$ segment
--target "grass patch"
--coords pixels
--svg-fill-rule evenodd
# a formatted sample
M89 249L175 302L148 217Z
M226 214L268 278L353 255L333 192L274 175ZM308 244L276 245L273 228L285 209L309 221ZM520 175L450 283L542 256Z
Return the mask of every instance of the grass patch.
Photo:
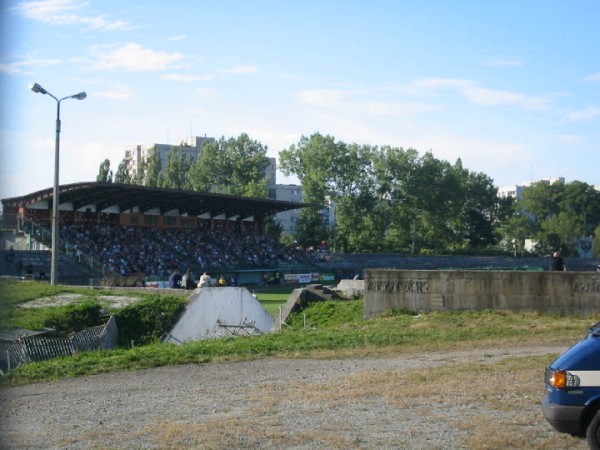
M0 330L9 330L14 328L39 329L44 327L48 319L67 314L75 305L95 303L104 305L108 303L100 298L114 296L127 296L142 299L152 298L152 294L136 291L114 291L88 288L64 286L53 286L47 283L31 281L16 281L4 279L0 279ZM48 307L38 307L32 308L26 307L29 303L42 298L50 298L58 295L76 297L76 299L68 304ZM110 307L105 307L106 311L110 312Z
M255 289L256 294L259 301L267 311L275 317L278 317L280 308L284 306L288 299L291 293L297 286L287 285L282 286L266 287Z
M123 348L110 351L85 352L74 356L31 364L16 369L0 379L2 385L11 385L115 371L132 370L169 365L282 356L328 358L358 357L427 350L528 345L565 345L583 337L587 329L598 317L584 317L515 313L503 311L459 312L430 313L418 315L404 311L393 311L381 317L367 320L363 318L363 300L315 302L303 311L289 318L288 325L280 332L245 338L226 338L214 340L205 340L178 345L160 343L161 335L174 323L185 299L131 292L141 297L139 304L123 308L116 312ZM56 318L58 311L52 308L29 309L19 308L19 304L39 297L41 293L48 295L64 292L85 293L86 302L96 302L99 294L107 296L107 291L101 291L50 286L42 283L19 283L0 281L2 293L0 307L2 327L38 323L51 317ZM261 289L258 296L261 301L271 301L274 306L289 295L290 287ZM134 349L125 348L132 339L137 344Z

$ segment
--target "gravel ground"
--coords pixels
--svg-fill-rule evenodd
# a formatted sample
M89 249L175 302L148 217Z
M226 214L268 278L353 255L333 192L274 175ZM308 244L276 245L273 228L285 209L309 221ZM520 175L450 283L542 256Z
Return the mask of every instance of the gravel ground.
M468 426L456 426L456 417L465 414L465 404L435 409L435 400L424 396L420 403L407 408L393 406L367 390L354 401L348 402L318 396L320 391L335 385L337 389L354 389L348 380L387 370L424 369L468 362L487 364L513 356L542 355L562 352L564 348L550 347L476 350L390 356L383 358L348 359L340 360L272 359L243 362L174 366L131 372L114 373L0 389L0 448L12 449L167 448L421 448L468 448L464 440L470 431ZM536 400L525 406L534 419L524 432L544 436L551 442L562 435L554 432L541 416L540 403ZM494 420L497 415L511 415L512 411L492 410L485 404L468 405L469 414L478 413L482 421ZM586 449L585 441L572 440L570 448Z

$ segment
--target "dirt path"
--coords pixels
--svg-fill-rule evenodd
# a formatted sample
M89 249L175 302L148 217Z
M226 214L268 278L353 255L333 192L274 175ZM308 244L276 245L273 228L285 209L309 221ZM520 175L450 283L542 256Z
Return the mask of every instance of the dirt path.
M555 354L565 349L556 347L491 349L403 355L381 358L332 360L272 359L244 362L175 366L132 372L113 373L10 388L0 389L0 421L1 448L12 449L37 448L297 448L470 448L466 440L480 419L484 422L510 418L515 412L495 409L485 403L453 404L445 398L443 410L438 400L424 394L415 402L403 404L401 399L389 400L394 393L371 388L374 378L388 373L394 376L413 369L422 370L470 362L482 364L496 363L510 357ZM532 398L515 407L524 416L522 434L534 436L542 443L540 448L564 448L563 436L554 432L541 416L539 398ZM584 442L570 438L569 448L587 448Z

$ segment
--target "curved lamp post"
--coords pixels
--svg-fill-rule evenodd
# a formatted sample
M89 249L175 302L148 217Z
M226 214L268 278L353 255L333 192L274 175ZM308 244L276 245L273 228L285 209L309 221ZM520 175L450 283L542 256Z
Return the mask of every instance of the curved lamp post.
M58 268L59 226L59 159L60 137L61 126L60 115L60 104L62 100L73 98L81 101L87 97L86 93L82 92L59 99L46 90L38 84L34 82L30 87L33 92L48 95L54 99L57 104L56 127L55 150L55 162L54 175L53 196L52 219L52 238L51 261L51 285L56 285L58 280Z

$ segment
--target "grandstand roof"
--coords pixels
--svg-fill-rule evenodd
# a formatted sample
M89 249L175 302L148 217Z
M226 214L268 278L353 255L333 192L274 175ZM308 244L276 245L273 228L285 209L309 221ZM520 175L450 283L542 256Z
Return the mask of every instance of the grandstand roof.
M136 209L143 213L158 209L162 213L178 209L180 215L199 216L209 213L212 218L223 214L228 218L240 215L241 220L253 216L257 219L283 211L305 207L307 204L275 200L251 198L186 190L177 190L118 183L83 182L59 186L59 200L61 205L68 203L73 204L73 210L77 210L90 205L95 205L96 211L100 212L116 206L120 212ZM49 188L19 197L3 199L2 203L4 208L8 206L28 208L45 201L51 206L53 199L53 189Z

